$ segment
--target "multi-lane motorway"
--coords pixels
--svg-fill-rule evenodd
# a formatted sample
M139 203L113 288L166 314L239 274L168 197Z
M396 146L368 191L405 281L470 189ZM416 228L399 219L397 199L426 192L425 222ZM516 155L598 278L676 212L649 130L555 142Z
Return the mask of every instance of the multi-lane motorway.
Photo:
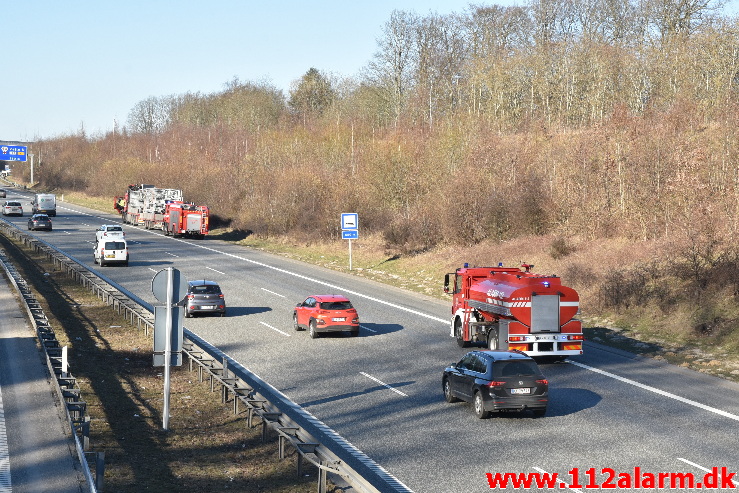
M650 476L665 472L681 479L692 473L698 482L718 468L718 478L739 471L739 385L720 379L587 342L585 354L566 363L541 365L550 382L550 406L544 418L512 413L478 421L467 403L448 404L443 400L440 378L442 369L465 353L448 334L449 304L367 280L210 239L186 240L163 236L160 232L126 226L131 258L130 267L99 267L92 262L94 230L102 224L118 223L119 217L60 202L52 231L35 234L152 304L151 279L156 272L172 265L188 278L217 280L227 296L228 317L186 319L186 327L215 345L308 410L388 470L411 489L418 492L488 492L495 473L556 473L574 491L587 491L586 486L607 483L651 491ZM332 335L313 340L306 334L292 329L292 307L311 293L348 295L360 313L360 338ZM11 190L8 198L21 198L27 207L32 195ZM25 230L27 217L7 219Z

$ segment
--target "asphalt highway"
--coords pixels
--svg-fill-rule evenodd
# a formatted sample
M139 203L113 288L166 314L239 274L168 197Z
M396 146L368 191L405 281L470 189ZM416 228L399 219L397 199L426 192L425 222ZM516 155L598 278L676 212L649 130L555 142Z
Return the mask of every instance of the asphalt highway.
M550 382L550 404L546 416L537 419L530 414L504 414L478 421L467 403L446 404L441 391L441 370L466 352L449 335L450 304L368 280L214 240L184 240L125 225L131 258L129 267L99 267L91 261L95 230L99 225L120 223L119 217L59 202L53 231L33 233L154 305L156 301L151 292L151 279L157 271L172 266L180 270L188 280L211 279L222 285L228 306L228 316L186 319L185 325L287 395L372 458L416 492L489 492L495 473L559 474L554 488L581 491L608 484L631 487L633 491L649 491L650 474L692 475L703 483L704 475L739 472L739 384L587 342L584 354L562 363L540 365ZM350 298L360 314L360 336L328 335L312 341L306 331L295 332L292 327L292 308L310 294L343 294ZM9 198L21 197L27 206L31 194L11 191ZM5 218L25 230L26 218ZM712 491L730 491L726 477L724 487ZM511 485L493 489L516 491ZM532 491L552 489L531 487Z

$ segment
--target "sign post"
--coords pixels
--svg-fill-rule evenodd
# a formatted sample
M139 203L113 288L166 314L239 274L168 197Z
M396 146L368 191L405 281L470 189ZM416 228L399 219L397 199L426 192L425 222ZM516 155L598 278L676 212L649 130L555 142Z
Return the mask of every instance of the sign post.
M358 213L342 213L341 217L342 239L348 239L349 255L349 270L352 271L352 239L358 239Z
M184 309L180 304L187 293L187 280L181 276L179 270L170 267L158 272L152 280L152 292L157 300L165 304L155 308L154 359L154 366L164 365L164 393L163 430L168 430L169 417L170 377L170 369L173 358L177 366L181 365L181 356L183 333L182 321ZM172 346L175 346L175 354L172 353Z

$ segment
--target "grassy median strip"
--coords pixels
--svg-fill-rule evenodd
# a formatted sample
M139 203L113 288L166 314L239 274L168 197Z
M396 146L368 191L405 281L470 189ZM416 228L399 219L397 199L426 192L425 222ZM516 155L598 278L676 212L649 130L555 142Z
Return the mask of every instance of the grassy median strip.
M43 256L22 248L0 234L0 244L35 292L61 344L69 347L70 371L77 379L91 419L91 450L105 452L105 492L211 492L215 491L272 492L311 492L316 490L316 470L305 462L304 477L298 477L293 450L287 460L279 460L276 439L262 444L260 427L248 429L245 419L233 415L231 406L221 404L219 392L211 393L209 381L200 383L196 372L189 372L186 365L172 369L169 431L162 430L163 387L162 368L152 366L153 336L135 328L91 293L54 268Z

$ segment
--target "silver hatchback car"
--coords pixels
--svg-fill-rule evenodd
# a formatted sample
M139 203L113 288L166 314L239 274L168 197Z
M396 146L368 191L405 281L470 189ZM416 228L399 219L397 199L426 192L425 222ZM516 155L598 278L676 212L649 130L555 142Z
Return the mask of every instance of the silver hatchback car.
M201 280L196 280L188 282L188 291L185 303L185 314L188 318L196 315L205 314L217 314L222 317L226 315L226 305L224 296L219 285L215 281Z

